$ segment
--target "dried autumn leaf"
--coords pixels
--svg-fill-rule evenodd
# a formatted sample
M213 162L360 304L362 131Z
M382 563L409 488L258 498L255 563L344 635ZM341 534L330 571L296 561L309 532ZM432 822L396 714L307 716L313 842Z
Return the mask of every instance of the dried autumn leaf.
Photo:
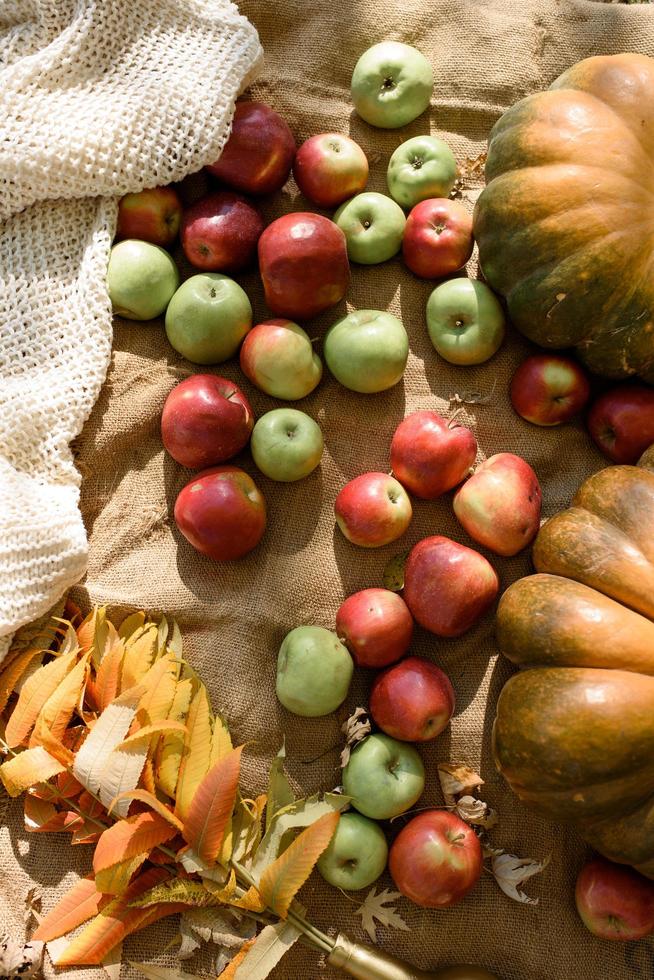
M234 975L234 980L264 980L288 951L301 936L301 932L290 923L286 922L279 922L273 925L265 926L247 951L246 955L236 969Z
M377 941L375 920L384 926L408 931L409 927L392 906L384 907L401 897L401 892L392 892L387 889L377 894L374 886L367 896L363 904L356 910L356 914L361 915L363 927L375 944Z
M118 634L122 639L126 639L139 630L142 630L145 623L146 617L144 611L138 611L127 616L122 622L118 630Z
M97 720L88 736L77 753L73 770L74 776L92 793L98 794L110 755L125 737L135 715L138 703L144 692L143 688L134 688L123 693L106 707ZM109 803L116 794L115 792L109 798Z
M489 829L497 824L498 820L497 812L491 808L486 802L471 796L466 795L459 798L454 808L454 812L463 820L467 823L472 825L479 826Z
M97 914L103 902L102 893L97 889L94 877L90 876L80 880L72 887L43 919L34 934L33 938L48 941L59 937L81 925Z
M211 752L211 713L206 688L201 683L191 702L186 722L187 731L184 737L184 744L175 793L175 812L182 820L186 820L195 792L208 771Z
M128 736L117 746L117 750L121 750L128 747L142 743L145 740L149 740L153 736L173 731L184 734L186 730L186 726L181 722L165 718L139 728Z
M261 873L257 888L267 906L283 918L287 915L291 903L297 893L309 876L318 859L330 842L340 818L340 813L335 811L324 815L305 829L281 855Z
M73 811L59 810L50 802L27 793L24 802L24 823L26 831L34 833L43 832L58 832L68 830L71 824L79 819L77 814Z
M401 592L404 587L404 571L409 552L407 551L392 557L387 563L383 571L382 579L384 588L394 592Z
M0 766L0 778L9 796L17 797L25 790L58 774L65 771L65 767L48 753L42 746L23 751Z
M232 820L233 859L248 866L261 841L262 833L262 816L267 804L267 796L263 793L255 801L239 799Z
M224 719L219 714L214 718L212 730L212 739L210 761L209 766L212 767L221 759L231 752L233 748L230 732Z
M42 744L39 734L41 726L49 731L53 738L61 741L71 719L85 682L89 655L86 654L77 662L64 678L43 706L36 720L29 743L30 747Z
M202 861L210 864L214 863L220 852L228 822L233 814L240 772L240 762L243 746L232 750L211 768L196 790L184 821L183 836Z
M158 630L156 625L152 623L145 627L142 633L133 635L125 640L125 650L122 665L121 690L123 691L141 683L154 661L158 653Z
M239 951L236 955L226 967L219 975L218 980L235 980L237 970L245 959L250 948L252 947L254 940L249 940L244 943Z
M99 710L103 710L119 695L124 649L124 644L120 638L116 638L116 640L104 656L94 676L89 683L88 689L90 697Z
M7 934L0 936L0 976L4 978L21 977L30 977L40 974L44 948L42 942L32 940L26 943L10 938Z
M283 743L271 765L269 776L265 821L265 827L268 829L275 814L282 809L295 802L295 796L284 770L285 746Z
M353 748L370 734L371 730L371 723L366 709L362 707L357 707L352 714L345 722L341 728L346 737L346 744L340 755L340 763L342 769L348 764L351 752Z
M139 909L146 909L164 903L176 903L201 908L215 906L222 904L220 899L200 882L194 881L189 878L176 878L155 885L146 892L131 900L130 908Z
M250 919L241 917L235 910L227 908L209 907L210 908L189 909L183 913L180 919L180 931L184 940L179 952L180 959L186 958L182 953L194 946L193 952L201 942L211 942L226 949L238 949L246 939L252 938L256 932L256 923Z
M109 814L113 808L113 804L121 800L131 801L136 800L149 806L161 817L172 825L176 830L181 831L183 828L183 824L168 807L150 792L137 788L136 789L128 790L120 794L108 809Z
M0 673L0 712L4 711L11 695L14 691L18 682L22 676L29 667L36 656L41 654L41 650L29 649L21 652L7 664L3 665L3 669Z
M60 656L38 669L29 679L22 689L17 702L6 725L4 739L11 749L24 742L29 735L44 705L70 670L74 667L77 657L77 651L72 651L66 655Z
M149 852L155 847L171 839L176 833L176 829L156 813L147 811L119 821L104 831L98 842L93 859L93 868L98 888L107 894L121 894L126 888L132 876L145 860Z
M156 661L143 678L142 683L146 691L139 704L137 714L132 726L132 731L168 719L175 694L177 683L177 673L178 667L173 656L165 656Z
M119 980L122 965L123 943L121 941L108 952L101 962L102 969L109 978L109 980Z
M484 780L475 772L464 763L439 763L437 767L440 782L444 798L448 806L454 806L459 796L465 794L469 794L474 790L484 784Z
M155 780L158 787L170 797L174 799L184 745L184 737L176 734L171 734L160 738L155 758ZM186 678L177 682L175 693L168 717L172 720L182 721L186 719L194 690L194 682L192 678Z
M167 651L172 654L179 663L182 659L183 646L182 635L178 624L174 619L172 622L172 627L167 638Z
M255 878L282 853L290 836L290 832L299 828L309 827L325 815L332 813L339 813L349 806L350 798L341 794L327 794L321 799L317 794L306 799L301 799L290 805L276 815L256 850L252 871Z
M550 861L550 856L546 857L544 861L539 862L529 858L520 858L514 855L501 853L492 857L492 873L500 888L506 895L516 901L524 904L537 905L540 899L530 897L520 890L520 886L531 877L543 871Z
M41 746L55 759L68 769L72 766L75 758L74 752L65 746L59 739L54 736L40 716L36 724L34 731L36 738L37 745Z

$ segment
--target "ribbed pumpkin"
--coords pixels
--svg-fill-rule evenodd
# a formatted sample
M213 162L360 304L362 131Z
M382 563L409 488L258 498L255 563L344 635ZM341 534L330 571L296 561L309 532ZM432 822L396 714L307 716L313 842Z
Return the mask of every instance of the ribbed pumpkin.
M639 466L611 466L585 480L569 508L546 522L535 541L533 560L538 574L517 581L503 594L497 619L499 649L523 669L506 683L498 702L494 733L494 752L498 767L522 801L559 821L572 821L595 848L614 861L633 865L654 879L654 472L644 467L653 461L649 450Z
M497 122L490 135L486 168L487 185L477 203L474 226L483 274L492 287L506 298L511 321L531 340L547 348L576 347L590 370L614 379L637 374L654 384L654 97L654 59L636 53L593 57L579 62L554 81L548 90L528 96L508 110Z

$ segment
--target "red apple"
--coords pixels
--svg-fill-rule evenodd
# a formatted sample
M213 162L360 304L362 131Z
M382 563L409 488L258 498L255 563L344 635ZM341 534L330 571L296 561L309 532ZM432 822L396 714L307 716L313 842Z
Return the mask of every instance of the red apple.
M396 662L409 650L413 632L413 619L405 602L397 593L381 588L369 588L349 596L342 604L336 614L336 633L349 650L358 666L380 668Z
M468 475L476 457L477 443L474 434L467 428L456 423L449 422L433 411L420 411L407 416L396 429L391 444L391 464L394 475L412 494L425 499L433 499L456 486Z
M288 178L296 149L294 137L285 120L269 106L256 102L238 101L236 105L230 136L219 159L206 169L226 184L238 190L256 195L273 193L281 188Z
M456 903L466 895L479 879L482 869L482 850L478 837L470 826L453 813L441 810L430 810L413 817L397 836L391 847L389 858L389 871L399 891L418 905L427 908L446 908Z
M402 741L422 742L434 739L447 727L455 707L455 693L448 676L432 662L418 657L408 657L378 675L373 685L369 702L371 715L378 727L386 734Z
M372 472L357 477L344 486L336 498L334 507L337 523L346 538L353 543L363 547L379 547L396 540L406 531L412 516L411 502L403 487L392 477L384 473Z
M462 268L471 256L473 248L473 217L461 203L445 198L433 198L422 201L414 206L407 219L402 242L403 258L409 269L420 278L438 278L446 276Z
M634 464L640 456L654 441L654 389L638 384L622 384L608 391L599 397L591 407L587 423L592 439L600 450L615 463L626 464Z
M146 189L142 191L125 195L119 202L116 235L116 239L134 239L146 241L164 247L170 245L175 239L179 231L182 214L182 205L176 190L169 186Z
M538 354L526 358L520 365L513 376L510 386L510 398L514 409L524 419L536 425L553 426L567 421L583 409L590 395L590 384L586 373L578 363L571 358L554 354Z
M258 210L243 197L230 191L220 191L200 199L185 212L181 229L181 243L187 259L196 267L207 271L236 272L251 264L254 258L258 241L264 227L264 221Z
M275 314L295 319L311 317L338 303L344 297L349 281L349 268L345 235L333 222L322 216L307 212L299 212L286 215L272 222L260 236L258 248L260 270L268 306Z
M575 891L575 899L577 910L584 924L594 936L607 940L629 941L643 938L654 931L654 882L642 876L632 868L620 865L598 857L585 865L578 875Z
M266 525L266 510L264 498L248 474L235 466L220 466L203 471L191 480L180 492L175 503L174 516L178 529L196 550L215 560L222 561L240 558L252 550L262 538Z
M501 453L490 457L479 466L474 473L455 494L453 504L456 517L471 537L478 542L501 556L513 556L531 543L539 530L542 500L542 492L535 472L525 460L511 453Z
M423 627L439 636L448 637L459 636L471 627L489 610L497 595L499 584L498 575L484 556L469 548L443 536L431 536L417 543L411 551L406 562L403 597L413 616Z
M293 166L293 172L297 185L304 196L320 207L329 208L334 207L363 190L366 186L369 168L367 159L361 147L353 140L346 136L335 133L326 133L313 136L304 142L298 149Z
M223 377L206 374L197 374L189 377L172 389L165 402L162 415L161 430L164 447L175 460L182 465L194 469L201 469L224 462L242 450L249 441L254 422L254 415L246 397L236 384Z

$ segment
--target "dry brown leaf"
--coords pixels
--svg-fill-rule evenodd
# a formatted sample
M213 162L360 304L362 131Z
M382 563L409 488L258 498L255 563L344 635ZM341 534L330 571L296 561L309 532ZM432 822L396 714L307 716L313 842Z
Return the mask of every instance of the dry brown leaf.
M469 824L489 829L496 825L498 821L498 814L484 801L468 795L464 795L458 799L454 808L454 812L463 820Z
M383 571L382 577L384 588L394 592L401 592L404 587L404 570L409 551L394 555L387 563Z
M371 730L371 723L366 709L362 707L357 707L352 714L345 722L341 728L346 737L346 744L341 753L340 760L341 769L348 764L352 749L360 742L367 737Z
M361 915L363 927L375 944L377 942L376 929L376 921L383 926L408 931L409 927L393 906L384 907L401 897L401 892L392 892L387 889L377 894L374 886L367 896L363 904L356 910L356 914Z
M5 978L35 976L40 973L43 956L44 945L42 941L29 941L25 943L11 938L7 935L2 935L0 939L0 977Z
M549 855L541 862L528 858L520 858L514 855L499 852L492 857L492 873L500 888L506 895L516 901L524 904L537 905L540 899L530 897L520 890L520 886L528 879L544 870L550 862Z
M448 806L455 806L459 796L470 793L484 784L484 780L465 763L439 763L437 767L441 787L445 801Z

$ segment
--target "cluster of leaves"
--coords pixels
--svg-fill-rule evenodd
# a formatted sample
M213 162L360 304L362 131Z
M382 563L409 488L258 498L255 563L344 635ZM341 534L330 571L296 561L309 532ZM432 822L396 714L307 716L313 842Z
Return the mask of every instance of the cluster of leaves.
M273 763L268 794L250 800L239 789L242 746L234 748L226 722L212 711L206 687L182 657L181 635L175 623L152 622L142 612L129 616L117 630L99 608L75 627L72 620L59 620L48 637L11 651L0 670L0 750L4 755L0 778L10 796L24 795L25 827L32 832L66 832L74 844L94 844L92 874L78 882L41 921L31 940L45 943L56 966L119 964L123 938L165 916L181 913L181 956L190 956L202 940L212 940L227 951L221 965L233 956L221 976L238 980L264 978L298 937L329 953L334 942L310 925L295 898L333 834L348 798L335 794L296 800L283 771L283 750ZM253 921L265 925L255 939ZM71 939L62 938L83 926Z

